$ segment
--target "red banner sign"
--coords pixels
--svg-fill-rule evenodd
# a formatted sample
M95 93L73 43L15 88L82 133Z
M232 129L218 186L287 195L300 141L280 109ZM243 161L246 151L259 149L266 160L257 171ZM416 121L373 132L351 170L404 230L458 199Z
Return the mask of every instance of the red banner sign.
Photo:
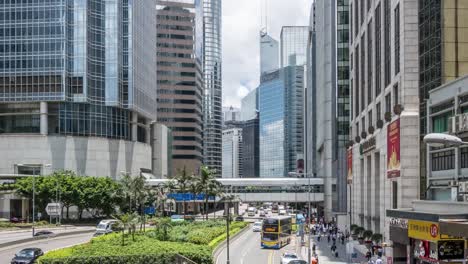
M352 161L353 157L352 148L351 148L347 150L347 183L350 184L352 183Z
M400 120L398 119L388 125L387 130L387 177L391 178L400 177Z

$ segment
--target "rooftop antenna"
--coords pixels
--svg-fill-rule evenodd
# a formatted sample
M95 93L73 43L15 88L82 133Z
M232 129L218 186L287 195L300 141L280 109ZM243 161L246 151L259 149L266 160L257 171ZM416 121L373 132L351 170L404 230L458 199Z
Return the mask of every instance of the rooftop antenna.
M260 1L261 19L261 27L260 34L262 37L266 35L268 31L268 8L267 4L268 0L262 0Z

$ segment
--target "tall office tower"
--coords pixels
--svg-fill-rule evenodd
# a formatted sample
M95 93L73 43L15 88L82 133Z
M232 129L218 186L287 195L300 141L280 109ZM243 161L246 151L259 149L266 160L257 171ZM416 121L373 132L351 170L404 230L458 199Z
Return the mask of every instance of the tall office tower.
M242 159L243 153L242 146L243 148L242 137L242 128L231 128L223 130L222 141L222 148L223 146L222 155L222 161L223 165L222 172L222 178L242 178Z
M419 0L399 0L361 1L351 0L350 4L351 40L350 52L352 89L351 96L352 102L351 115L352 137L354 141L348 152L349 173L352 184L349 196L352 223L381 234L385 237L389 237L389 225L385 218L387 209L411 207L412 201L419 198L419 133L419 48L417 19ZM402 257L406 258L406 247L395 243L393 249L387 252L387 256ZM397 256L397 252L405 252L405 256Z
M316 71L315 36L315 3L312 3L311 9L309 19L310 19L309 26L309 34L306 55L307 53L306 72L306 86L304 92L304 148L305 170L305 177L318 177L315 173L315 158L316 135L315 137L316 127L315 119L316 121L315 101L316 87L315 82L316 78L315 75Z
M221 32L221 0L203 0L203 4L204 20L203 24L204 32L204 58L203 62L204 76L204 91L203 102L204 124L203 132L204 140L204 163L210 168L215 170L217 176L221 176L222 160L221 161L222 141L222 75Z
M281 67L294 66L301 66L306 64L307 60L307 46L309 34L309 26L284 26L281 31L280 38L281 51L280 52Z
M234 121L241 121L241 110L232 106L228 107L223 107L223 126L225 122Z
M261 31L260 34L260 74L262 74L273 71L279 69L279 45L278 41L273 38L265 31Z
M258 88L255 88L255 89L249 92L245 97L241 99L241 120L245 121L253 119L257 117L258 109Z
M259 137L259 119L258 117L245 121L244 122L242 132L242 178L252 178L260 176L259 163L259 144L260 146Z
M259 88L259 113L260 145L260 177L270 178L275 177L286 177L289 172L296 172L298 159L303 156L303 102L304 80L304 66L289 66L270 73L262 75L261 82Z
M197 20L203 20L203 15L199 1L191 0L176 1L166 0L158 0L157 5L157 43L158 121L168 127L172 132L172 147L172 164L168 175L173 176L185 167L191 173L197 174L203 160L202 138L203 120L202 112L203 76L201 69L201 59L197 53L197 45L203 37L203 32L197 32Z
M426 172L427 165L426 146L422 143L422 139L426 133L427 123L428 118L427 111L427 104L429 97L429 92L438 87L457 78L468 74L468 58L463 51L468 48L468 44L462 37L468 35L468 27L466 23L466 19L461 19L467 11L466 4L462 1L421 1L419 7L419 34L420 48L419 52L420 70L419 89L420 111L421 148L420 157L421 167L420 180L420 193L422 199L426 198L427 179ZM449 112L440 122L448 124ZM444 131L433 130L436 132L446 132ZM437 155L435 154L434 160L437 160ZM450 156L455 156L453 152Z
M117 178L122 171L136 175L142 168L151 169L150 125L156 118L156 55L154 51L156 44L156 16L154 12L155 1L92 1L51 0L47 1L6 1L0 2L0 29L2 33L0 41L0 140L3 152L0 173L44 174L63 169L72 170L81 175L106 176Z

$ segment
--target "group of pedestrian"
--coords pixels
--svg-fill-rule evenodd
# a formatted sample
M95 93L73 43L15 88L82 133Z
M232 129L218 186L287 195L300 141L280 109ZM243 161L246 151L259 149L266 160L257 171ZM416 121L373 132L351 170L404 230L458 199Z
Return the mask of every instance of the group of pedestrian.
M312 234L317 236L317 241L320 242L322 236L326 236L327 238L327 243L331 244L330 248L335 257L338 257L339 255L336 244L338 240L341 240L342 244L344 244L345 237L343 233L339 230L335 222L325 222L321 218L317 223L312 225L311 230L312 230ZM315 245L313 245L313 251L315 254Z

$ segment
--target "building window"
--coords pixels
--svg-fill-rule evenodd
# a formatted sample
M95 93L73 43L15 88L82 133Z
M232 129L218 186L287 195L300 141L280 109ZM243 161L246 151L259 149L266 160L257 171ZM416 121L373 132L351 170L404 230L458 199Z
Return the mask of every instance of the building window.
M468 148L461 148L460 151L460 162L461 168L468 168Z
M433 132L437 133L441 133L448 132L448 125L449 119L452 115L452 113L450 112L446 112L446 113L436 116L435 115L432 119L432 122Z
M385 45L384 51L385 55L384 56L385 63L384 74L384 82L386 88L390 83L391 81L391 62L390 41L391 20L390 17L390 0L384 0L384 47Z
M398 207L398 185L397 181L392 181L392 209L397 209Z
M365 34L363 34L363 35L361 38L361 43L360 48L361 46L361 52L360 56L361 56L360 60L361 64L360 66L361 68L360 72L361 76L360 78L361 82L361 111L363 111L364 110L366 105L365 102L366 97L365 96L366 91L365 78L365 44Z
M395 75L399 73L400 71L400 10L399 5L398 3L394 11L394 24L395 22L394 29L394 35L395 63Z
M431 167L432 171L438 171L449 170L454 169L455 160L455 156L453 148L452 150L444 151L433 153L431 155Z
M367 50L368 48L367 55L367 76L368 104L372 103L373 93L372 95L373 89L372 82L373 78L372 73L372 35L371 31L372 25L372 20L371 20L368 25L367 33Z
M398 83L394 85L393 90L393 94L394 106L399 104L399 88Z
M359 45L357 45L355 52L356 52L355 61L355 75L354 73L355 81L355 88L354 86L356 96L355 97L355 112L356 118L359 114L360 110L360 94L359 96L360 90L360 81L359 74L360 76L359 67Z
M361 131L364 132L366 131L366 121L365 116L363 116L361 122Z
M359 6L358 0L357 0L353 3L355 4L354 13L354 33L357 37L359 30L359 9L358 4Z
M386 112L390 112L391 114L391 95L389 92L385 97L385 110Z
M359 0L360 4L359 2L360 8L360 24L358 25L362 25L363 21L364 23L365 11L364 13L365 8L364 3L365 5L365 0Z
M369 127L374 125L373 122L373 113L371 109L368 114L368 119Z
M376 98L381 92L381 7L379 2L375 11L375 22L374 27L375 37L374 35L375 43L375 90L376 90L375 94Z
M381 103L379 103L381 102L377 103L376 108L376 120L382 120L381 111Z
M360 133L359 128L359 122L356 122L355 128L356 134L356 136L359 136L360 135L359 131Z
M348 33L350 34L350 40L352 44L353 40L353 20L352 18L350 19L349 20L350 29ZM349 10L349 11L352 16L353 8L352 3L351 5L350 3Z
M17 174L26 175L41 175L42 166L40 165L16 165L16 172Z

